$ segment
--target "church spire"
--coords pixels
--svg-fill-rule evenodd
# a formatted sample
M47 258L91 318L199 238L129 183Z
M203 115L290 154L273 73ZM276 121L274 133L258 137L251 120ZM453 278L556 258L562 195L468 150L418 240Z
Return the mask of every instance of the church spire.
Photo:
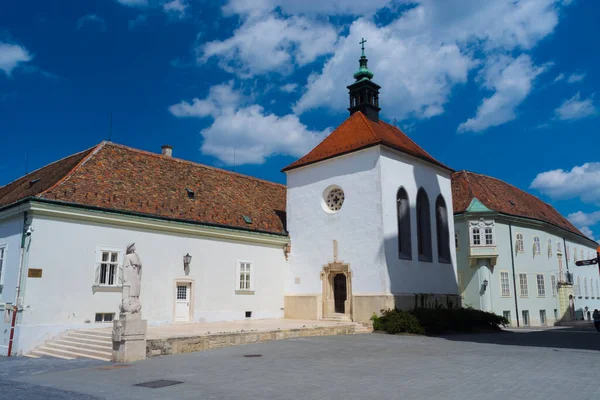
M380 110L378 103L379 92L380 86L376 84L371 80L374 76L373 72L369 70L367 65L368 61L366 57L364 44L366 41L363 37L360 43L362 52L359 62L359 68L354 74L355 81L352 85L348 86L350 99L350 105L349 110L351 115L358 111L360 111L371 120L378 122L379 118L378 114Z

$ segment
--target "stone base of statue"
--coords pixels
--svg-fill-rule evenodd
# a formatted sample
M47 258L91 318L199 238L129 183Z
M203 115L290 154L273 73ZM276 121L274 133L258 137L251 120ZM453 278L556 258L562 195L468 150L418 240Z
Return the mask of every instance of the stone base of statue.
M121 313L118 320L113 321L113 330L112 334L113 346L112 362L125 363L146 359L146 343L147 321L141 319L141 313L129 314Z

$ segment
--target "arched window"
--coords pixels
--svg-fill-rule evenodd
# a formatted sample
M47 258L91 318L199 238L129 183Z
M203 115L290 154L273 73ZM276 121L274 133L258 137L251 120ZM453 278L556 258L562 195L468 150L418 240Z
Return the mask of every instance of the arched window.
M537 236L535 236L534 239L534 254L541 254L541 249L540 238Z
M548 239L548 257L551 258L553 254L552 247L552 243L551 239Z
M521 233L517 233L516 236L516 251L520 253L523 253L524 251L524 243L523 236Z
M420 261L432 262L431 230L430 213L428 196L424 190L420 188L417 195L417 204L416 208L417 212L417 225L418 247L418 255Z
M581 295L581 281L580 277L577 277L577 286L576 295L580 297Z
M574 248L574 252L573 250L574 255L573 256L573 260L576 261L578 260L577 252L577 248L575 246Z
M561 242L559 241L558 240L556 244L557 252L558 254L562 253L562 251Z
M401 187L397 193L397 208L398 230L398 244L399 258L404 259L412 259L411 242L410 212L410 207L407 193L405 189Z
M440 193L436 200L436 225L437 237L438 257L438 261L444 263L451 263L448 221L448 211L443 197Z
M586 299L588 296L588 280L586 276L584 279L584 292Z

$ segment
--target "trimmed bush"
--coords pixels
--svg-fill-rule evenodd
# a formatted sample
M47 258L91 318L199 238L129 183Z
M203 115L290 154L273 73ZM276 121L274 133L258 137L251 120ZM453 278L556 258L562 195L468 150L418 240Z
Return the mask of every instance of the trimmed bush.
M438 307L434 308L416 308L407 312L399 310L382 310L382 314L379 318L375 313L371 319L373 322L373 329L376 331L384 331L391 334L405 333L418 334L440 334L454 332L474 332L495 330L499 330L501 326L506 326L510 323L506 318L492 313L470 308L449 308Z
M373 321L373 327L375 331L384 331L390 334L408 333L413 334L424 334L424 330L417 319L412 315L410 313L398 310L382 310L382 316L379 317L375 315L370 319Z

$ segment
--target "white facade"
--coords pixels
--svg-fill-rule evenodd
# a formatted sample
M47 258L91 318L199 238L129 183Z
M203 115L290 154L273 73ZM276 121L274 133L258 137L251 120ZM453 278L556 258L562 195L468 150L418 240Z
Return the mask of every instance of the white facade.
M379 146L370 148L292 170L287 172L287 203L288 229L292 240L288 274L286 278L286 316L294 317L292 309L300 308L316 318L323 317L325 304L324 267L336 261L345 265L351 273L351 294L348 299L354 304L349 316L356 320L365 320L385 306L404 306L413 304L415 294L421 293L444 296L457 296L455 257L452 245L450 263L438 263L435 211L435 200L440 193L446 202L449 225L449 232L453 232L451 187L449 172L410 156ZM424 188L429 198L429 211L431 218L432 263L419 261L417 254L416 200L418 188ZM410 205L412 260L398 259L398 218L396 196L401 186L407 191ZM324 199L331 188L340 188L344 194L344 201L340 210L334 212L328 209ZM337 256L334 260L334 241L337 242ZM405 303L398 302L401 296ZM386 300L391 297L391 304Z
M29 351L47 339L67 329L104 326L111 326L95 322L97 313L118 315L121 293L118 272L111 283L108 279L101 283L98 277L103 251L117 252L120 265L127 245L134 242L143 263L141 300L143 317L150 324L169 323L176 322L195 322L245 319L250 314L250 318L281 318L283 314L283 282L286 265L284 249L288 242L288 237L214 228L131 217L116 214L78 210L61 206L32 205L30 224L35 228L27 252L23 270L42 269L42 278L24 276L21 294L22 299L16 333L13 354L21 354ZM1 243L8 243L5 267L5 289L2 294L3 302L13 301L19 262L20 239L24 222L17 217L0 223ZM239 268L242 262L249 267L249 287L240 284ZM6 354L8 338L5 320L3 327L1 349ZM184 270L183 257L188 253L193 257L188 269ZM188 292L179 296L181 301L177 302L178 285Z
M513 326L531 326L552 325L562 319L572 319L565 307L564 303L561 307L558 288L562 285L568 283L569 277L567 271L574 275L575 284L580 276L583 283L584 275L591 279L595 269L597 282L598 272L597 267L575 267L572 250L568 260L565 251L565 243L571 250L574 246L588 254L595 254L594 243L590 240L543 222L483 212L484 213L468 213L457 216L455 223L458 263L458 281L464 305L506 316L510 319ZM593 299L590 290L589 297L574 298L574 310L580 313L585 302L591 310L600 307L600 294L596 291ZM492 229L492 243L486 242L484 235L478 244L474 236L473 228L480 229L481 234L485 235L485 228Z

